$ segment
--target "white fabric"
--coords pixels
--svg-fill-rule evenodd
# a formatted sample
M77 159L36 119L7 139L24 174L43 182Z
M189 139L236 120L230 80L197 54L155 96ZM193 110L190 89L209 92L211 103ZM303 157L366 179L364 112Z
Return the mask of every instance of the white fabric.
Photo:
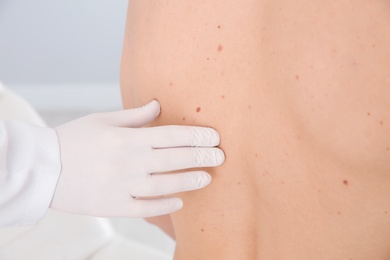
M18 95L12 91L4 87L0 81L0 119L9 119L16 120L41 126L47 126L42 119L34 109L28 102Z
M44 216L51 202L61 170L60 156L57 136L54 130L49 128L40 127L16 121L0 121L0 227L13 226L21 226L34 224Z
M122 219L126 226L121 227L128 230L129 234L126 234L126 238L120 235L117 228L113 228L110 222L106 219L67 214L52 210L49 210L45 216L37 225L28 227L10 228L0 230L0 260L7 260L82 260L167 260L173 258L174 244L165 234L156 228L149 225L141 219ZM138 239L141 236L150 237L146 240ZM162 247L162 244L170 248L166 250Z

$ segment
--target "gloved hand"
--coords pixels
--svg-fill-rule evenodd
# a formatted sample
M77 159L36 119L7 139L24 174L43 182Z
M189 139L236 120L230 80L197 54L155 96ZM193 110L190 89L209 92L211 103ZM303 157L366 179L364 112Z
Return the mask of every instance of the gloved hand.
M210 183L211 176L203 171L185 171L177 173L160 174L165 172L200 167L211 167L221 165L224 160L224 154L219 148L215 148L220 142L219 135L214 129L210 128L183 126L167 126L140 128L152 121L159 115L160 107L158 101L154 101L143 107L115 112L90 115L60 126L56 129L59 140L62 166L62 170L53 199L51 203L51 208L71 213L104 217L147 217L168 214L182 208L182 200L176 197L152 198L147 197L159 196L203 188Z

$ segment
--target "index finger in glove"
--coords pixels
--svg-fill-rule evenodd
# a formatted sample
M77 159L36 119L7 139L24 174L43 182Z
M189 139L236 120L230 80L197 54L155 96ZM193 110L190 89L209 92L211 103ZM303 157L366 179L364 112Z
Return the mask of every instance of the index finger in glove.
M219 145L220 141L220 137L218 133L215 129L208 127L181 126L176 126L173 125L169 126L164 126L149 128L150 134L152 135L150 139L153 148L160 148L183 147L211 147Z

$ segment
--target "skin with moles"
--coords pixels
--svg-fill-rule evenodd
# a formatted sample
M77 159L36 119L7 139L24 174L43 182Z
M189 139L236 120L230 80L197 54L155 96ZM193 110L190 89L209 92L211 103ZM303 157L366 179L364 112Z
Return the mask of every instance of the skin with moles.
M130 1L123 54L121 77L122 96L125 108L136 107L155 99L159 100L162 108L161 115L152 125L199 125L213 127L219 131L226 160L222 166L206 170L212 174L213 181L206 189L176 195L184 199L184 208L171 216L177 240L175 259L378 259L390 259L390 47L390 2L385 0L295 1L276 0L272 1L239 0L227 1L160 1Z

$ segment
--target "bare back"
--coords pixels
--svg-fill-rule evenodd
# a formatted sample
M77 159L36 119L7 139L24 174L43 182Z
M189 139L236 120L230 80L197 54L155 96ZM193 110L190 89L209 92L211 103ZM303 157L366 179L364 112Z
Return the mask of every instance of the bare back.
M390 2L385 0L295 1L278 0L270 1L239 0L227 1L130 0L122 65L121 80L122 94L125 107L135 107L146 103L152 99L158 99L162 106L162 114L154 125L171 124L199 125L215 127L220 133L226 157L225 165L208 171L213 175L213 183L206 189L178 195L184 199L184 209L172 216L177 242L175 260L205 259L390 259Z

